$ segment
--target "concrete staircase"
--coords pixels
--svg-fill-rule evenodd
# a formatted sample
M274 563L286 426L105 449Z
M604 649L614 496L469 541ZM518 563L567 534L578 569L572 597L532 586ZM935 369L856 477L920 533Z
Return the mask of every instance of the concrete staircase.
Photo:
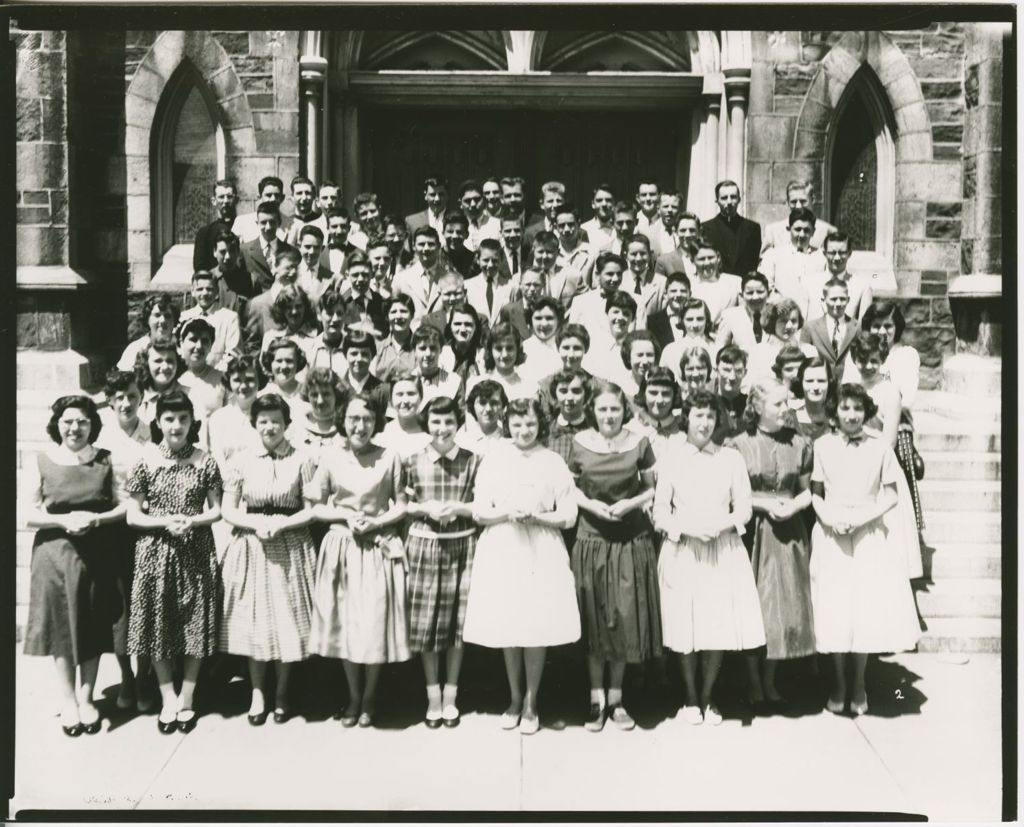
M924 541L925 583L917 593L919 610L928 628L918 648L922 651L971 652L999 652L1001 648L1001 531L1001 360L959 355L948 359L944 368L943 391L921 392L915 405L916 444L926 464L926 478L919 484L925 519Z

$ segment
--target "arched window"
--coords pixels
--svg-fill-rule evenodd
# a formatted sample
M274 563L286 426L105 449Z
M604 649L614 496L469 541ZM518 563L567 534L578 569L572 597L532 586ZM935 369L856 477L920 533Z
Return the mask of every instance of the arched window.
M850 235L853 250L875 251L892 261L895 212L895 121L884 90L872 69L865 64L850 81L835 110L828 134L825 157L824 198L830 220Z
M186 59L167 83L155 116L151 150L152 237L154 261L159 261L175 245L192 243L198 229L210 221L212 210L210 203L212 182L225 175L225 141L215 102L202 76L193 64Z

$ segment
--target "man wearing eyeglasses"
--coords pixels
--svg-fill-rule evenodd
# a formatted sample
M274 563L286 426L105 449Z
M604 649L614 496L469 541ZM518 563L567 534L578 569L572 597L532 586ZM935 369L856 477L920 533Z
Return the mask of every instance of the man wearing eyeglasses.
M470 179L460 185L458 193L458 201L469 222L469 234L465 242L465 248L475 252L483 238L499 239L501 234L501 226L499 220L487 212L480 183L476 180Z

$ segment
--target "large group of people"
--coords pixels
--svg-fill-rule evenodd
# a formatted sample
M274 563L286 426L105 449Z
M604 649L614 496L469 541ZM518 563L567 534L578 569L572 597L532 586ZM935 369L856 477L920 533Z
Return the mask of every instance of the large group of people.
M510 699L499 725L529 734L540 728L542 679L548 648L578 642L585 653L590 699L579 699L587 730L632 729L638 698L623 696L626 669L677 653L683 686L681 717L692 725L721 723L715 687L725 652L741 652L753 704L785 704L775 679L779 663L826 652L833 662L827 710L866 712L868 655L913 649L921 632L910 581L922 574L911 409L921 362L900 340L905 323L897 303L875 299L865 278L849 272L850 238L814 217L804 181L787 188L788 221L765 228L739 215L740 187L728 180L715 187L720 214L705 222L683 209L680 195L643 180L629 201L602 184L594 190L587 222L558 181L543 184L537 215L527 218L522 178L462 182L450 204L448 184L435 176L424 181L424 211L404 218L384 213L377 194L358 194L349 214L335 184L298 176L289 185L294 214L282 221L283 182L265 177L254 213L236 216L236 187L226 179L214 185L216 219L196 234L194 272L187 295L152 294L141 309L146 328L107 375L101 398L78 393L57 399L47 431L53 443L27 471L22 498L27 525L35 528L25 652L55 658L61 695L61 727L70 736L100 731L102 716L94 700L99 657L113 652L121 670L118 707L156 712L161 733L196 727L195 691L204 659L225 654L247 660L250 725L287 721L304 703L290 688L295 665L315 656L342 661L346 688L337 716L344 726L374 726L382 666L418 658L423 668L426 727L456 726L460 719L458 688L466 643L502 650Z

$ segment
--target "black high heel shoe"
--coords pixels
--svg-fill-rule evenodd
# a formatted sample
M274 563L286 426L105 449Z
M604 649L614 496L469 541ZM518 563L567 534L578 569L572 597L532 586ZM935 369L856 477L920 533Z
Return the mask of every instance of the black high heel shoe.
M173 718L169 721L165 721L158 715L157 723L159 732L163 734L170 734L175 732L178 728L178 722L176 718Z
M263 726L267 719L269 713L265 709L262 713L249 713L247 716L248 723L252 726L256 727Z

